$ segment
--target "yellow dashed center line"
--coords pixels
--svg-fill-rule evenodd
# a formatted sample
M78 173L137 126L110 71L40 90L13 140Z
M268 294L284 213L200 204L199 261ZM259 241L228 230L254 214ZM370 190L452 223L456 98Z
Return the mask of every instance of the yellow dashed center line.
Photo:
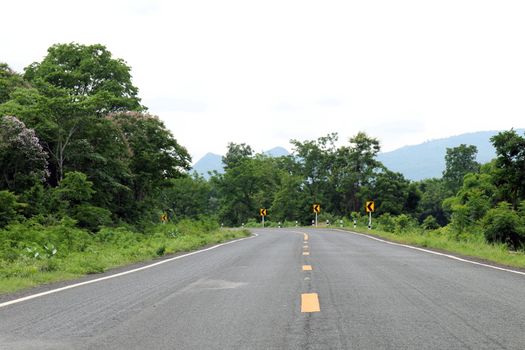
M316 293L303 293L301 296L301 312L303 313L316 312L320 312L320 308L318 294Z
M308 252L303 252L303 255L306 256L310 255L310 253Z
M303 271L312 271L312 266L310 265L303 265L302 268Z
M304 249L308 249L308 245L304 245L303 248Z
M304 233L304 241L308 241L309 237L308 238L308 234Z

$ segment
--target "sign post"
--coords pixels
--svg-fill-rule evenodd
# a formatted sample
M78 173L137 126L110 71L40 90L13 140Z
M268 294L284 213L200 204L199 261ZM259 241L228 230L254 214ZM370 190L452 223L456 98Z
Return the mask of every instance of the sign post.
M369 215L369 220L368 227L369 231L371 229L372 221L372 212L376 211L375 210L375 205L374 201L367 201L366 204L366 211L367 211Z
M315 227L317 227L318 221L318 214L320 213L321 209L321 208L320 204L313 204L313 210L315 214Z
M260 215L262 218L262 225L264 229L265 226L265 216L267 216L267 209L265 208L261 208L260 211Z

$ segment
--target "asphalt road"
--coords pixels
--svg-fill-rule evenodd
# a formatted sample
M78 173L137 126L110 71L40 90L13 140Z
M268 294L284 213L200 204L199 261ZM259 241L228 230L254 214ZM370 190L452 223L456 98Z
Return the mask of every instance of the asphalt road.
M387 244L354 234L322 229L267 229L255 231L259 236L179 259L148 269L6 306L0 307L0 349L525 349L525 276L458 261L403 247Z

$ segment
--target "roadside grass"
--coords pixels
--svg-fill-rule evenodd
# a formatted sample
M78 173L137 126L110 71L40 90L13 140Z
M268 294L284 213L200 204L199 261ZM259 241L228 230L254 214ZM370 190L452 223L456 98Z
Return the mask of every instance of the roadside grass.
M399 243L446 252L476 259L480 259L510 267L525 268L525 252L522 250L512 251L504 244L493 244L487 243L481 235L472 235L469 237L457 237L448 233L446 228L431 231L423 230L410 230L392 233L376 229L369 230L366 228L358 227L356 228L345 228L345 230L358 232Z
M212 245L238 238L249 236L248 230L227 230L205 223L187 221L176 224L163 224L150 227L143 233L134 232L124 228L104 228L95 235L86 234L77 228L64 226L58 227L36 227L41 236L24 233L23 240L13 240L12 236L20 231L22 227L9 227L5 230L0 231L0 239L11 243L0 248L0 294L9 293L49 283L74 279L86 275L104 272L109 269L149 260L166 255L191 251L205 246ZM46 253L44 247L57 247L57 253ZM69 239L68 244L63 244L65 234ZM45 237L44 242L37 237ZM35 227L26 227L29 231ZM57 232L61 233L53 236Z

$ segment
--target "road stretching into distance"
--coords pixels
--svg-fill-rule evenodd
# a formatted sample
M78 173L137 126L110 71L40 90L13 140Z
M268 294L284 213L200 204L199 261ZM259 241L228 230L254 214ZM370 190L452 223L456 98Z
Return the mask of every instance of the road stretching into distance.
M498 270L379 241L363 236L337 230L296 228L292 229L255 229L257 236L164 263L150 268L8 305L0 304L0 349L447 349L525 349L525 275Z

